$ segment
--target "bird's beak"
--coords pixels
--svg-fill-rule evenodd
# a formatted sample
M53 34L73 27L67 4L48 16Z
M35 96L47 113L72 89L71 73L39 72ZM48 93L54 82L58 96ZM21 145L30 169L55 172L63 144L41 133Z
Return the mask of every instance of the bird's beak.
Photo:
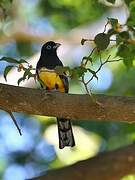
M56 46L55 44L54 49L56 49L62 45L60 43L56 43Z

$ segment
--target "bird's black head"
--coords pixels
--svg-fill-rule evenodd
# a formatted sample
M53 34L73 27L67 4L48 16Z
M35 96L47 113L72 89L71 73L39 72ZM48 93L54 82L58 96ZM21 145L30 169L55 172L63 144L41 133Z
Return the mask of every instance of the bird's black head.
M43 45L41 50L41 54L45 54L48 53L46 54L56 53L57 48L61 45L60 43L56 43L52 41L49 41Z

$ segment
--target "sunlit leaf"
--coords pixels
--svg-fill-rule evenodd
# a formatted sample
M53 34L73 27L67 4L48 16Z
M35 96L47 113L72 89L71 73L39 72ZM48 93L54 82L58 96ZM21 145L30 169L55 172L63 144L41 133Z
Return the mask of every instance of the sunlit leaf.
M8 67L7 65L4 71L4 77L7 82L7 75L14 66L13 65L9 65Z
M121 178L121 180L135 180L135 174L131 174L127 175Z

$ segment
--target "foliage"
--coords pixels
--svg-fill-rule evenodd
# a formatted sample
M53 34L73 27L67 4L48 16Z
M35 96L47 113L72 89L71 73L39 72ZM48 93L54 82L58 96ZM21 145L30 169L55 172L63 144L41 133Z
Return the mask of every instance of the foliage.
M134 50L135 52L134 38L134 34L130 26L130 29L128 26L124 25L119 24L118 20L113 18L108 18L108 20L105 26L104 31L96 35L93 40L83 38L81 41L82 46L83 45L87 42L92 41L94 42L95 46L88 56L83 57L79 66L73 68L67 67L56 67L54 71L61 75L61 74L69 77L72 79L77 79L83 83L86 90L86 92L90 94L91 90L88 89L88 85L95 77L98 81L98 76L97 74L106 63L109 63L123 60L124 64L129 68L133 65L133 61L135 57ZM5 80L7 80L6 77L9 72L13 67L17 68L19 72L23 70L24 71L23 75L18 81L18 85L23 81L32 77L36 79L36 75L31 72L35 70L28 62L22 59L19 61L15 59L8 57L4 57L0 59L0 61L6 61L6 62L14 64L15 65L9 65L5 68L4 75ZM103 62L102 57L102 52L106 50L111 42L111 41L115 42L115 44L117 48L117 52L115 56L116 57L111 57L110 53L109 56ZM100 61L99 67L95 70L91 68L94 64L93 55L95 52L99 58L99 63ZM85 77L86 73L88 77L88 73L89 74L89 78L86 82ZM115 36L116 40L112 40L111 37ZM106 31L107 26L110 26L109 30ZM123 30L126 26L127 30L127 31ZM23 65L26 63L27 67ZM118 57L117 59L115 58Z
M115 0L106 0L109 2L113 4L114 2L115 4Z
M56 67L55 71L59 74L63 74L74 80L78 80L84 85L87 92L91 93L88 85L93 79L98 80L99 79L98 74L106 63L121 61L122 63L113 63L113 82L111 87L106 93L118 95L135 95L135 85L134 81L135 73L134 69L135 49L135 8L134 0L124 0L129 10L129 16L125 24L120 24L118 19L108 18L104 30L93 37L93 39L89 39L82 37L81 43L84 49L86 44L93 44L93 50L83 57L80 64L74 67ZM45 18L50 22L52 26L57 28L57 31L67 30L77 26L87 24L87 22L93 22L102 15L107 8L95 0L86 1L78 0L74 1L66 0L59 1L55 0L45 0L47 1L40 0L38 6L38 11L41 13L40 16ZM73 123L87 130L99 135L102 139L102 144L99 151L103 151L118 148L133 142L135 138L135 128L134 124L107 122L97 122L94 120L89 122L79 121ZM17 151L13 153L8 152L13 161L8 163L11 164L13 162L24 166L25 163L34 162L34 172L38 174L35 169L39 169L43 171L47 168L39 167L43 165L51 167L49 160L46 160L46 154L52 152L46 148L44 146L41 152L38 148L38 153L35 155L36 148L38 147L38 140L45 131L54 124L54 119L48 120L48 117L35 117L39 120L34 122L41 124L41 129L39 134L35 137L35 133L38 127L30 124L30 119L23 115L18 115L17 118L23 129L27 128L27 132L23 133L24 138L26 133L34 134L32 138L36 141L31 151L26 147L24 152ZM15 48L17 49L17 53L12 56L12 49L4 51L1 50L1 54L9 53L7 56L0 59L0 66L2 61L4 61L8 63L3 73L5 80L8 80L8 74L13 68L17 69L18 73L23 73L22 77L18 81L18 86L23 81L33 77L36 81L35 69L31 64L23 59L11 58L12 57L18 57L18 51L20 56L32 55L28 51L32 49L34 43L32 39L28 45L24 42L17 42ZM10 6L13 2L9 0L0 0L0 13L2 14L1 18L4 19L8 17L12 14L10 11ZM53 167L64 166L65 164L59 160L59 156L55 156L60 152L54 152L55 159ZM113 5L116 0L107 0ZM3 136L4 142L6 142L4 138L6 136L8 137L9 132ZM0 136L2 131L3 127L1 122ZM111 49L115 49L116 53L112 52ZM98 64L97 69L93 66ZM17 140L15 144L19 144ZM30 16L35 17L35 14ZM1 149L4 147L1 144Z
M11 4L13 0L1 0L0 3L0 17L1 19L5 19L6 17L10 15L11 5Z
M73 1L71 0L60 0L62 1L56 0L49 0L43 1L45 0L40 0L39 6L40 6L42 14L41 12L41 14L46 16L48 17L50 22L52 22L52 23L56 29L63 29L67 30L67 29L75 27L79 25L86 24L87 22L91 22L95 20L101 16L101 14L103 14L105 9L107 8L101 4L99 4L97 0L84 0L86 1L80 0L75 0L73 4ZM96 8L96 12L95 10Z

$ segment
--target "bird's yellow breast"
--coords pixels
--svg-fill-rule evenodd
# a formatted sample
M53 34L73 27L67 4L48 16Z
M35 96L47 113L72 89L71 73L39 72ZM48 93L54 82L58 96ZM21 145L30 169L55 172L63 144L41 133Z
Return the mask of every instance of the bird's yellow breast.
M52 89L56 89L57 86L58 91L63 92L65 92L65 90L63 82L59 76L55 71L46 69L47 68L41 68L38 73L39 77L39 78L43 83L43 84L51 90Z

